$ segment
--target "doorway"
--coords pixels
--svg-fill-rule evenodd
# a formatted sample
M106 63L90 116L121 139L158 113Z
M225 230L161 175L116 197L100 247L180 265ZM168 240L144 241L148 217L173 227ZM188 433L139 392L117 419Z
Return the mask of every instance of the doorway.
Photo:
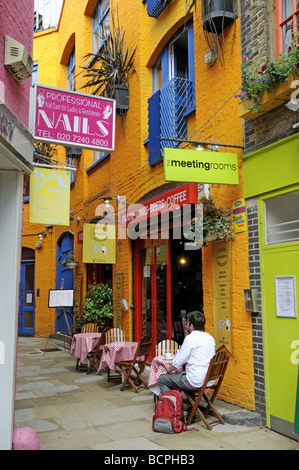
M57 244L57 256L56 279L56 289L65 289L65 290L74 288L74 270L69 268L65 265L61 265L62 262L65 261L68 254L73 251L74 243L74 239L73 234L67 232L61 236ZM66 307L64 308L57 308L56 313L56 332L71 335L73 327L73 307ZM64 314L65 311L66 317Z
M35 271L35 265L34 261L22 261L21 264L20 287L19 312L19 318L18 335L34 335L35 331L35 291L34 287Z
M188 311L203 309L202 274L202 267L201 250L192 251L184 249L184 241L171 239L156 239L136 240L135 249L135 265L136 269L135 276L135 331L137 340L144 335L152 335L153 343L150 358L154 357L156 344L165 339L173 339L182 345L185 334L185 317Z
M299 265L298 261L299 253L299 190L282 194L276 193L260 199L260 209L263 221L262 258L261 256L264 335L267 416L267 424L269 428L292 438L296 438L293 432L294 423L298 368L298 360L293 347L298 344L299 319L297 313L297 305L299 297Z

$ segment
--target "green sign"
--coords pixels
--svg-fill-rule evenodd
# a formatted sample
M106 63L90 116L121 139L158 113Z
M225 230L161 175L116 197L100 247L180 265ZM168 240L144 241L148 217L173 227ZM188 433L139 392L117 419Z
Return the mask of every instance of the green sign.
M184 182L205 183L226 184L239 185L238 167L237 154L230 153L190 150L164 148L163 155L164 177L166 181L177 181Z

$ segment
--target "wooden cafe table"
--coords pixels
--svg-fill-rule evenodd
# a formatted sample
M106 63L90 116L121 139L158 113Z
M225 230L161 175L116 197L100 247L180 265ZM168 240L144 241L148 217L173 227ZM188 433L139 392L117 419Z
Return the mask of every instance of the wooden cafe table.
M110 343L104 345L102 350L102 354L98 370L98 373L106 364L109 369L115 372L116 366L116 362L123 361L129 361L133 359L139 342L133 342L118 341Z
M149 376L148 387L155 395L159 395L161 392L160 387L158 383L158 379L161 374L166 371L175 356L171 356L173 357L171 359L167 359L163 356L157 356L153 358L150 369ZM179 372L183 370L183 368L181 367L177 369L173 372Z
M97 344L101 336L101 333L93 332L91 333L83 333L75 334L72 339L70 350L70 354L71 354L78 358L81 363L85 360L89 352L91 352Z

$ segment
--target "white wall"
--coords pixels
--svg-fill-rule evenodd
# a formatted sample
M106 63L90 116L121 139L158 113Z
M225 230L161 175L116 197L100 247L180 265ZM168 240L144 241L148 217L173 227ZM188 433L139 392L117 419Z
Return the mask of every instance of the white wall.
M19 287L21 247L22 211L23 174L18 171L0 171L0 300L0 352L2 351L0 359L0 450L11 450L12 446L12 435L14 419L14 408L17 340ZM3 349L4 351L4 362L3 359Z

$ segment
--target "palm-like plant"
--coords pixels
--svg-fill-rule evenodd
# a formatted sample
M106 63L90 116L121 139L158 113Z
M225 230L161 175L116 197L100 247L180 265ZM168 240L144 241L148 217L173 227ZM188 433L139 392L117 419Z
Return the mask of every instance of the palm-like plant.
M194 6L196 10L196 0L186 0L186 19L190 13L191 10Z
M129 76L134 69L134 56L136 49L132 50L125 49L125 37L123 28L117 27L112 29L111 33L103 38L103 45L97 53L90 53L85 56L89 60L89 64L85 67L83 67L87 72L82 76L88 79L84 86L91 87L93 88L92 94L97 95L95 94L105 93L108 97L113 97L115 86L120 85L127 85Z

